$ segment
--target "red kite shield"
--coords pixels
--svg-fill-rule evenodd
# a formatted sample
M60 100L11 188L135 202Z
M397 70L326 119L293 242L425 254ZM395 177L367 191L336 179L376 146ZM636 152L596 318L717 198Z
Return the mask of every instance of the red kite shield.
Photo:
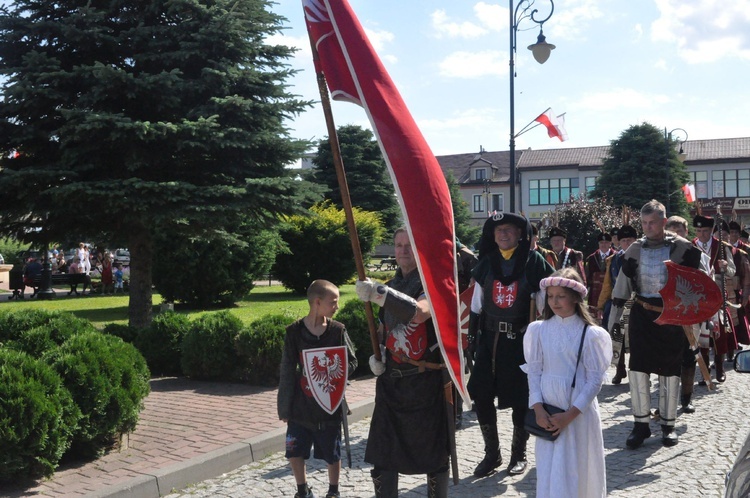
M470 317L470 310L473 294L474 286L472 285L459 295L460 307L459 315L461 336L461 345L463 350L468 349L468 337Z
M332 415L339 407L344 397L348 371L347 346L332 347L309 349L303 351L303 359L304 371L314 398L321 408Z
M682 266L670 261L665 261L668 272L667 284L659 292L662 297L664 304L662 313L654 322L661 325L690 325L706 321L718 312L722 305L723 299L720 289L714 280L699 270Z

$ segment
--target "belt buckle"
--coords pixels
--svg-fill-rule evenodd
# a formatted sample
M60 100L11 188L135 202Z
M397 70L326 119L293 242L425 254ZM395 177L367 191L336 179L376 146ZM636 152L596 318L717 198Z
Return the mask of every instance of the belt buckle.
M515 339L516 338L516 334L512 331L512 324L507 322L499 322L498 327L499 332L504 333L505 333L507 338L511 340Z

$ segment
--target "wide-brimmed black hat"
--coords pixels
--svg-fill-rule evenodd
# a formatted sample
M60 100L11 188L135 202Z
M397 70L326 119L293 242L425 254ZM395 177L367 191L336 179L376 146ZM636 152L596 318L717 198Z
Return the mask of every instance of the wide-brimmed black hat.
M561 228L555 226L550 229L549 233L549 237L551 238L555 236L562 236L563 238L567 238L567 232Z
M500 212L494 214L487 219L484 226L485 229L491 226L493 230L497 226L505 224L511 224L520 228L525 232L529 226L528 220L523 216L513 213L506 213Z
M709 228L714 226L714 218L707 217L700 215L696 215L693 220L693 227L698 228Z
M612 236L609 234L604 232L600 232L597 236L597 242L607 241L610 242L612 241Z
M613 237L617 236L618 238L619 236L619 229L618 227L614 227L610 229L609 234Z
M726 221L722 220L721 223L721 228L725 233L729 231L729 226ZM714 226L714 232L718 231L718 226Z
M728 223L729 230L734 230L741 231L742 229L741 225L737 222L733 220Z
M624 225L618 230L619 239L632 238L637 239L638 237L637 232L634 227L628 225Z

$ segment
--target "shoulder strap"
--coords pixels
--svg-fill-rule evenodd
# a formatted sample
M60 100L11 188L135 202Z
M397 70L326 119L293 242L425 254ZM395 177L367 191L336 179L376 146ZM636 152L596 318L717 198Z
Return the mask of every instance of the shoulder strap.
M577 372L578 365L579 365L585 336L588 325L589 324L584 324L580 343L578 352L577 359L573 381L571 387L575 388Z

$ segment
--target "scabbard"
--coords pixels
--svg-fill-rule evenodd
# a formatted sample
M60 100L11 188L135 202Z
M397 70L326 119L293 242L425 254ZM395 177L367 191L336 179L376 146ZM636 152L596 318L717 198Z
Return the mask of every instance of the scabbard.
M348 415L351 413L349 409L348 404L345 398L342 401L342 420L344 436L345 446L345 451L346 451L348 467L352 469L352 460L350 442L348 420Z
M455 411L453 393L453 384L447 370L443 370L444 391L446 412L448 427L448 436L449 440L451 465L454 485L459 483L458 465L455 434L456 430L455 425Z

